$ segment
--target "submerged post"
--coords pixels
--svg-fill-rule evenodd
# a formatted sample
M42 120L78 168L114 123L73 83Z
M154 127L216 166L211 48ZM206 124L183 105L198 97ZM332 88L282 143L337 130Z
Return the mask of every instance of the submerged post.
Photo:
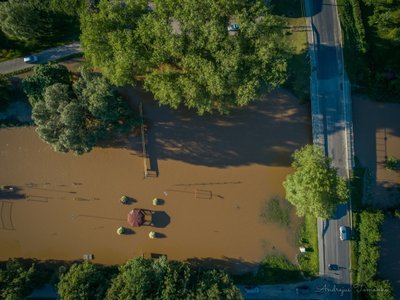
M147 166L147 157L146 153L145 136L144 127L143 110L143 106L141 101L140 100L139 107L140 114L141 120L141 134L142 148L142 152L144 168L144 178L148 177L147 176L148 169Z

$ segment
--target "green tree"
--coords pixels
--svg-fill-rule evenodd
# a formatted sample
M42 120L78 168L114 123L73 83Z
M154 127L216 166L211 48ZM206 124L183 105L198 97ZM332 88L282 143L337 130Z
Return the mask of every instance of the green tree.
M288 176L283 184L286 191L286 199L296 207L298 216L302 216L309 214L318 217L328 218L333 214L337 204L341 203L346 201L349 193L345 180L337 175L336 169L332 167L332 163L330 158L325 157L323 151L317 146L307 145L294 153L292 166L295 170L294 174Z
M33 107L32 112L32 118L37 127L36 131L41 139L52 145L55 150L61 152L67 152L71 151L79 155L91 151L98 141L106 138L113 133L125 132L137 124L138 120L126 104L106 79L84 68L79 79L73 85L67 69L59 65L39 66L32 76L24 80L24 86Z
M2 74L0 74L0 110L6 109L11 100L11 94L12 88L11 83L9 77L6 76Z
M34 46L48 44L54 44L54 41L64 40L70 38L79 32L79 12L83 7L83 0L10 0L0 4L0 26L2 31L6 34L8 38L21 42L26 46Z
M162 268L154 269L152 260L147 260L142 258L138 258L128 261L125 265L121 266L118 276L113 280L111 286L108 291L106 299L112 300L127 299L156 299L157 292L161 287L160 277L159 273L163 271Z
M6 300L18 300L23 299L30 294L33 290L35 286L35 280L36 272L35 265L31 264L29 268L20 262L15 260L11 260L6 263L5 269L0 269L0 298Z
M70 73L66 67L60 64L48 63L50 64L45 64L36 66L33 71L33 74L23 80L23 84L24 92L26 93L31 104L33 106L39 101L43 98L43 94L46 88L56 83L70 85L71 83Z
M82 33L81 38L86 56L93 65L102 69L103 73L115 85L135 84L137 80L144 80L144 85L147 90L151 91L159 102L177 108L180 104L194 109L200 114L216 110L223 114L235 106L243 106L256 99L262 88L270 90L282 84L286 77L287 54L281 38L283 26L282 20L272 15L262 0L250 1L233 0L209 1L187 1L159 0L153 1L152 8L147 7L148 1L132 0L123 3L101 0L98 6L98 11L83 13L81 20ZM227 27L231 23L239 23L240 29L236 34L228 31Z
M240 292L233 283L229 276L223 271L219 270L210 270L202 273L200 277L196 283L196 288L192 294L192 297L189 299L199 299L197 300L206 299L215 300L222 299L233 300L242 299Z
M9 37L16 40L25 41L23 42L32 41L49 40L56 35L54 24L56 21L56 16L47 11L46 5L36 0L11 0L0 4L0 25L3 32Z
M226 273L222 271L195 271L191 269L189 264L175 261L168 261L164 256L156 260L148 260L141 258L131 260L121 267L118 276L114 278L110 287L107 293L106 299L110 300L129 299L189 299L242 299L239 291L234 285L232 281Z
M78 264L73 264L68 271L62 275L57 287L58 293L62 299L69 300L74 300L78 299L82 300L89 299L103 299L108 286L108 279L103 272L101 268L86 261Z

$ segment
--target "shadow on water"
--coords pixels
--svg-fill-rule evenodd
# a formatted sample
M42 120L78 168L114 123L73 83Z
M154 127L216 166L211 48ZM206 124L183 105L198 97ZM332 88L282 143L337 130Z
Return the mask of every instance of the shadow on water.
M155 238L160 239L166 238L168 236L166 234L158 232L155 233Z
M247 262L241 259L232 258L226 257L221 258L223 259L211 258L201 258L195 257L187 259L188 262L195 267L206 270L211 269L221 269L226 271L232 274L236 274L253 273L257 272L259 265L258 263Z
M124 235L131 235L135 234L135 231L129 228L124 228Z
M168 214L162 211L154 211L152 215L152 226L158 228L163 228L167 227L170 223L170 218Z
M245 108L233 109L230 115L209 115L199 116L195 113L185 108L173 110L165 106L159 106L158 102L154 101L151 95L137 88L125 87L122 93L128 97L132 105L137 105L139 101L143 102L145 118L151 120L148 136L149 140L148 145L149 161L158 169L157 160L163 160L172 159L192 164L219 167L246 165L255 163L263 165L276 166L289 166L291 161L291 154L298 148L309 142L310 132L310 121L307 112L308 106L298 106L298 100L289 94L281 91L264 97ZM140 155L142 150L140 136L130 137L129 149Z
M27 196L23 193L22 192L20 188L16 187L13 186L12 188L8 189L7 188L3 189L0 190L0 200L14 200L25 199L26 197Z

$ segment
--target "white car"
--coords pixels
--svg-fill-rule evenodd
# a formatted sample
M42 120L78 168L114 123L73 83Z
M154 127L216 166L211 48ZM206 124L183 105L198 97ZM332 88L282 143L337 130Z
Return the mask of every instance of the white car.
M342 241L344 240L348 240L348 231L346 226L340 226L339 231L339 236Z
M24 63L33 63L38 61L38 57L34 55L29 56L23 58Z

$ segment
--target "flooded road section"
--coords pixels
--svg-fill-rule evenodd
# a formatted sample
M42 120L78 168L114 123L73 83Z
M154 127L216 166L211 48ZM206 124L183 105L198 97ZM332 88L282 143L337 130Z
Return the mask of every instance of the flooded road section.
M264 101L225 117L198 117L188 112L174 112L147 99L145 95L131 95L134 99L143 101L146 116L151 122L148 137L149 164L157 169L158 176L144 178L140 136L128 138L124 147L112 146L94 149L91 153L78 157L71 154L55 153L50 146L41 141L33 128L0 129L0 185L14 186L14 191L3 191L0 195L1 220L0 237L0 260L15 257L70 260L81 259L84 254L93 254L97 263L115 264L140 255L165 254L170 259L187 260L244 271L252 269L270 251L279 251L293 261L297 251L294 233L299 220L294 215L291 228L283 228L276 224L264 223L260 216L260 210L264 203L274 195L284 195L282 182L291 171L290 165L290 153L308 142L310 132L307 108L296 105L296 100L284 91L279 91ZM153 210L153 225L131 228L130 234L120 236L115 232L119 226L129 227L126 214L134 207ZM123 194L132 197L133 202L125 206L118 201ZM158 232L158 239L149 239L149 231ZM161 198L161 205L153 206L152 199Z

